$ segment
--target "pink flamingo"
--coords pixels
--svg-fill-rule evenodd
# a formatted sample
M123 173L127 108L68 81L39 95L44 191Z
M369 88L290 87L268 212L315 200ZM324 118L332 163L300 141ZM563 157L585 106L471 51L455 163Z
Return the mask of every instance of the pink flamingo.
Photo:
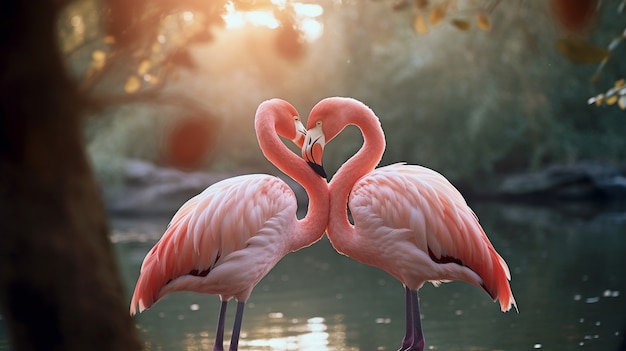
M348 98L328 98L319 102L311 111L307 125L308 129L302 155L318 173L324 174L321 163L324 146L348 125L356 125L362 131L364 143L360 150L339 169L329 184L330 198L330 215L327 234L334 248L340 253L366 264L381 268L404 284L406 303L406 329L401 350L424 350L424 343L417 290L428 280L437 285L443 281L458 280L467 282L485 290L494 301L499 300L502 311L507 311L516 304L509 285L510 275L507 265L491 244L478 222L477 218L460 193L441 174L424 167L400 163L375 169L385 149L385 137L377 116L361 102ZM349 222L345 203L349 206L354 225Z
M130 305L131 316L146 309L168 294L177 291L191 291L209 294L219 294L221 301L214 350L223 350L224 321L228 301L234 297L238 302L230 346L230 350L237 350L244 306L254 287L275 265L284 255L315 243L322 237L327 224L329 196L326 181L311 170L305 161L286 147L276 133L301 146L306 132L294 107L283 100L273 99L264 102L258 107L255 118L255 128L259 144L267 159L303 186L309 196L308 212L305 218L298 220L296 216L297 204L295 195L285 182L274 176L257 174L238 176L218 182L186 202L173 217L165 233L145 257Z

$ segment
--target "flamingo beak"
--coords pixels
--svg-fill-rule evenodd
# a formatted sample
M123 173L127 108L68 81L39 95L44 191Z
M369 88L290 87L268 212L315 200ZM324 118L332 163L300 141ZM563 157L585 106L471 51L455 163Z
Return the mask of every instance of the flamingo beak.
M291 141L295 144L300 148L302 149L305 139L307 132L307 130L299 119L294 120L296 132L296 137Z
M322 164L323 151L325 144L325 137L322 130L321 125L320 125L306 131L306 135L302 149L302 156L313 170L319 175L324 178L328 178Z

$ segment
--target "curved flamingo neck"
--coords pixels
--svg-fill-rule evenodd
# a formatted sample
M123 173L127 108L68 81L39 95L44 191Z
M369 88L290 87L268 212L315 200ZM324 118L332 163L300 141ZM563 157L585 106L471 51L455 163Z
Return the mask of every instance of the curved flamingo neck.
M291 237L289 250L293 251L309 245L321 238L327 223L329 196L326 180L316 174L304 160L289 149L278 136L276 128L276 111L265 111L258 114L255 125L258 142L266 158L284 173L303 186L308 196L308 203L307 214L303 219L298 221L298 227Z
M330 215L328 229L328 236L335 249L342 253L349 253L351 246L356 245L354 231L354 227L349 221L346 206L352 188L359 179L376 168L381 159L385 149L385 136L377 116L366 106L359 104L351 104L350 110L340 114L344 125L355 125L360 129L364 139L362 147L347 161L341 166L329 184L330 200Z

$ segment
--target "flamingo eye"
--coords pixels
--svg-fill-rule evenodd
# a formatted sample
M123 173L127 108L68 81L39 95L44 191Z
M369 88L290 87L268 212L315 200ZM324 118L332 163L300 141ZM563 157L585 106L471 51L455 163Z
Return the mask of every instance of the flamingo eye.
M300 120L299 116L293 116L294 120L294 121L299 122Z
M317 125L318 127L322 125L322 121L317 121L316 123L316 127Z

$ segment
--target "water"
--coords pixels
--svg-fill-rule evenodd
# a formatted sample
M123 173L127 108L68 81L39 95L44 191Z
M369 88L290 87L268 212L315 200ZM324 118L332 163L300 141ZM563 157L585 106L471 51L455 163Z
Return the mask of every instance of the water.
M502 313L483 291L464 283L454 282L435 287L427 283L420 291L426 350L626 350L624 335L626 331L626 280L623 275L626 264L626 223L623 212L576 207L559 210L497 204L474 204L474 208L493 244L511 267L513 289L520 312ZM325 238L311 247L285 257L256 288L246 306L240 344L240 350L313 350L317 351L360 350L397 350L404 332L404 293L401 284L380 270L359 264L335 253ZM190 293L176 293L134 318L148 350L211 350L219 305L219 297ZM120 261L129 299L144 256L163 231L169 218L112 220L113 238ZM235 305L231 303L227 320L227 339L232 327ZM0 350L8 349L4 328L0 319Z

